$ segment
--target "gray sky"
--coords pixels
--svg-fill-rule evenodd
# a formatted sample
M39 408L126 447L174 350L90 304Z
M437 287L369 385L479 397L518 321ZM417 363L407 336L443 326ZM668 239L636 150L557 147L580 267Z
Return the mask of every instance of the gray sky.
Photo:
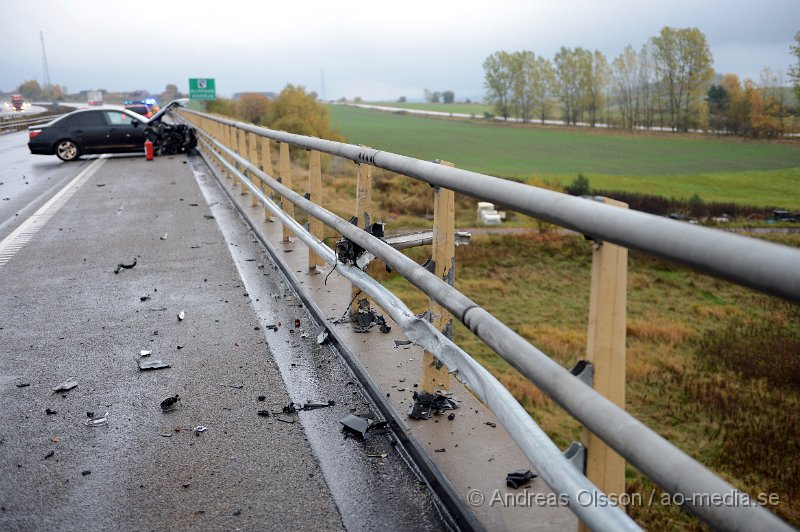
M560 46L599 49L611 62L628 43L637 49L664 26L697 27L708 36L716 71L757 79L763 66L785 74L791 62L788 48L800 26L800 0L603 0L467 1L293 0L246 2L240 0L124 2L103 0L39 1L0 0L3 22L0 43L0 91L12 91L22 80L43 78L39 30L44 32L51 82L63 84L72 92L100 87L111 91L139 89L160 93L168 82L187 92L189 77L215 77L218 95L226 96L245 91L277 91L291 82L319 92L323 70L325 98L360 96L368 100L422 97L423 90L455 90L457 99L479 99L484 95L482 62L492 52L528 49L551 59Z

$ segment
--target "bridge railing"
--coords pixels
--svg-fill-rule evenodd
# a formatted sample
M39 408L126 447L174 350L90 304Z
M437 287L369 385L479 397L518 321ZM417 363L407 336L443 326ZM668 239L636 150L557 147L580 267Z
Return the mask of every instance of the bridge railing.
M785 523L666 440L535 347L451 285L368 232L339 217L291 190L288 145L310 150L311 175L316 175L320 152L402 174L440 188L467 194L481 201L489 201L587 235L601 247L605 241L626 248L637 249L793 302L800 302L800 250L683 223L447 166L369 148L283 132L184 109L179 114L199 128L205 151L273 215L308 246L311 253L322 258L369 295L403 328L408 338L434 354L492 410L553 491L567 496L570 508L589 528L601 530L631 529L637 526L605 497L592 482L574 467L498 381L426 320L413 315L404 304L356 266L339 263L335 253L322 243L321 233L311 234L294 219L294 205L377 257L440 305L606 444L671 495L681 495L688 510L717 529L790 529ZM280 142L280 179L273 178L269 141ZM582 494L591 493L600 503L586 505L578 503ZM703 504L704 500L733 500L734 504ZM280 196L282 207L271 200L272 191ZM692 504L699 493L703 496L700 504Z

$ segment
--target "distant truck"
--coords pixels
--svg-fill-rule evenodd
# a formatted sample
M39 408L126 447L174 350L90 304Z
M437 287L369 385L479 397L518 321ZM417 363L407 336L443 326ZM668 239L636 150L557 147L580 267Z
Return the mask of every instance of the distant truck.
M18 94L15 94L11 96L11 104L15 111L22 111L23 109L24 104L24 100L22 96Z
M98 106L103 104L103 96L102 91L87 91L87 101L89 105Z

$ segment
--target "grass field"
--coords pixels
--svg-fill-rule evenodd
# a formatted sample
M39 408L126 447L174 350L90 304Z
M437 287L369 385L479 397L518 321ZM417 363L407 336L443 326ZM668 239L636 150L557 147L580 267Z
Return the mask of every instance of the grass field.
M551 127L513 126L501 124L400 115L342 106L330 106L332 123L353 143L362 143L380 149L424 159L443 159L451 161L458 167L498 176L540 180L568 185L580 172L588 177L593 188L608 190L622 190L687 199L697 192L704 201L736 202L759 206L779 206L791 209L800 209L800 143L708 138L668 134L645 134Z

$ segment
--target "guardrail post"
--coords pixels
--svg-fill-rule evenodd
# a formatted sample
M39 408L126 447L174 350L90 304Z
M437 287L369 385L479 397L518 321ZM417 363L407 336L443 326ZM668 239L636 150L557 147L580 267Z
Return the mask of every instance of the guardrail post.
M237 129L238 137L238 152L239 156L248 159L249 151L247 144L247 136L246 132L242 129ZM240 195L249 195L249 189L242 182ZM246 177L250 177L244 167L245 166L240 165L242 174Z
M434 262L434 274L447 282L452 286L454 282L455 270L455 250L454 191L436 186L434 198L434 216L432 250L432 258ZM448 368L439 361L432 352L424 351L421 390L432 394L437 390L450 388L450 377ZM443 332L446 337L452 338L453 317L447 310L430 298L429 303L432 325L438 330ZM438 161L442 165L453 167L452 163L445 161Z
M234 138L235 138L233 126L225 126L225 133L226 147L230 149L235 151L235 145ZM237 179L234 172L228 172L233 181L232 185L235 189L237 183ZM233 158L226 154L226 158L231 165L235 164L234 163Z
M313 203L321 204L322 194L321 159L320 152L312 150L309 153L309 198ZM318 241L322 241L324 236L323 231L323 225L322 221L309 215L309 231ZM323 266L324 262L321 257L309 249L308 267L310 271L314 270L316 266Z
M625 409L626 329L627 248L606 242L595 242L593 248L591 286L586 355L586 360L594 365L594 389L620 408ZM592 433L584 429L582 439L587 451L586 476L604 493L620 496L625 494L625 462L623 458ZM607 198L602 198L604 203L627 209L627 204ZM587 529L581 524L581 530Z
M372 192L372 167L367 164L357 163L356 204L355 215L358 219L358 225L364 228L373 222L372 218L372 214L374 210ZM358 296L360 289L352 284L351 293L352 302L350 310L352 315L355 316L358 310Z
M260 137L260 167L262 171L271 177L274 177L272 164L270 139L267 137ZM271 189L262 181L261 187L265 194L269 194L271 198L275 197L271 193ZM267 222L271 221L270 211L265 207L265 216L264 221Z
M292 183L291 168L289 146L286 142L280 142L280 182L285 186L292 189ZM294 219L294 204L281 197L281 206L285 213ZM285 224L283 227L283 242L289 242L291 233Z
M249 132L247 134L248 156L247 157L251 164L258 166L258 154L257 137L255 133ZM251 205L253 207L257 207L258 203L258 198L256 194L252 194ZM259 188L261 188L261 184L260 179L256 182L257 177L251 173L250 177Z

